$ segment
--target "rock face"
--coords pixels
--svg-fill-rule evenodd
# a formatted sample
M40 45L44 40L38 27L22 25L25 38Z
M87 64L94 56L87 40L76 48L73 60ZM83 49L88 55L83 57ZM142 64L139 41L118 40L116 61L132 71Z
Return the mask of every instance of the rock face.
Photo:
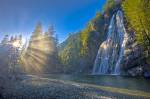
M137 76L141 76L150 77L150 64L147 64L146 62L146 58L144 54L145 51L143 47L139 44L138 43L136 40L135 36L135 32L134 31L130 29L129 31L128 26L129 25L125 25L126 30L127 34L126 37L127 35L128 40L126 42L123 58L122 59L120 65L121 74L126 75ZM125 20L124 23L126 23Z
M148 75L149 73L148 71L150 70L149 68L150 66L147 66L146 61L145 56L143 52L144 52L144 48L136 42L135 37L135 33L132 31L127 31L128 33L128 37L129 39L126 44L124 57L122 61L122 63L121 67L125 74L128 74L132 76L140 76L145 74Z

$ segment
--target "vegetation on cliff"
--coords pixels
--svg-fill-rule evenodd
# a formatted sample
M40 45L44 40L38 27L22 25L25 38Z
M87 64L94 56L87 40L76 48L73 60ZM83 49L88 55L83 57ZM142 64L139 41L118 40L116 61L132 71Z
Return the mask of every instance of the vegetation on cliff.
M147 58L147 62L150 63L150 0L125 0L122 5L123 11L124 9L125 16L127 20L129 29L134 29L136 37L136 41L137 40L139 44L143 45L143 46L145 49L145 55Z

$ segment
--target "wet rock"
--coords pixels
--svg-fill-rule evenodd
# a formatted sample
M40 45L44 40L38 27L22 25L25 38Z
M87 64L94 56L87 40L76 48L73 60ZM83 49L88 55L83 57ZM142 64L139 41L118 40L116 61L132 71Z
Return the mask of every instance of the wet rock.
M124 60L123 65L123 69L127 70L132 68L135 67L143 65L142 64L142 60L145 58L143 56L137 57L129 56L131 57L128 57Z
M139 76L143 75L144 70L145 72L144 66L145 68L145 58L143 54L144 50L144 48L136 42L135 37L135 33L132 31L127 31L128 35L128 40L125 47L124 57L122 61L122 67L121 67L123 71L127 72L129 75L134 76Z
M146 64L144 67L144 77L150 78L150 64Z
M141 76L143 73L143 68L141 67L137 67L133 68L129 70L128 71L129 75L134 76Z
M146 71L145 73L144 71L144 77L149 78L150 78L150 71Z

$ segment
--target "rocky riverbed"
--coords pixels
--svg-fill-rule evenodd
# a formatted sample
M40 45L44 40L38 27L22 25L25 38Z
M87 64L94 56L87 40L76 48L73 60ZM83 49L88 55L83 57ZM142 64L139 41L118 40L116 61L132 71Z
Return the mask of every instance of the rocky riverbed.
M116 89L112 90L108 91L103 89L103 86L102 89L93 85L90 85L82 83L78 83L70 81L59 80L57 79L43 78L36 76L31 76L33 77L24 78L20 81L16 82L14 82L14 84L8 87L3 89L1 93L1 98L4 99L144 99L145 97L133 95L123 94L116 92ZM105 88L104 86L104 89L108 89L109 88Z

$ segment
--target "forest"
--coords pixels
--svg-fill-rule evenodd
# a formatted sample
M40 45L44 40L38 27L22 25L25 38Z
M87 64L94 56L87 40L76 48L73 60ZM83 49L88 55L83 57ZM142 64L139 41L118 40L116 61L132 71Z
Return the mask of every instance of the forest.
M97 11L94 17L87 24L85 28L76 32L70 33L66 39L62 43L59 42L58 36L55 32L55 28L53 25L49 25L47 29L43 28L42 22L37 22L31 35L29 39L24 42L23 39L24 39L22 34L14 35L5 35L2 39L0 45L0 99L127 99L131 98L136 99L146 99L150 98L149 84L150 82L149 77L150 79L150 0L107 0L103 7L102 11Z

